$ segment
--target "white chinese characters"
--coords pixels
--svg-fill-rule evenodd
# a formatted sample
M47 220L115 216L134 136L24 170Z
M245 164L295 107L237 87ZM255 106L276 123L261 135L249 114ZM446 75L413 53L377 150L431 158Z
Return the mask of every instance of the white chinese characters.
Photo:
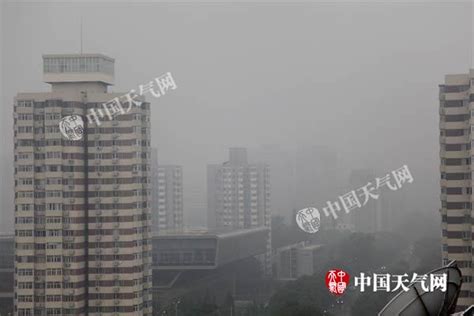
M385 187L393 191L400 189L405 183L412 183L414 180L409 170L407 165L405 165L379 178L375 178L374 183L370 182L363 186L340 196L337 201L327 201L325 206L322 207L322 211L326 217L332 216L335 220L339 217L338 213L343 211L347 214L351 211L365 206L369 201L371 199L377 200L379 198L381 189ZM309 207L298 211L296 218L299 227L303 230L312 233L319 231L319 214L320 214L319 210L313 207ZM311 228L312 213L318 214L317 229Z
M156 98L166 94L170 90L175 90L177 87L175 82L169 71L165 74L158 77L144 85L139 85L137 94L135 89L130 90L127 94L112 99L102 104L102 108L94 109L95 108L90 109L86 115L89 124L101 125L101 119L106 117L111 120L120 115L129 113L133 106L138 106L139 108L142 104L140 97L147 93L151 93ZM78 115L73 115L62 118L59 126L62 133L68 140L77 140L82 139L83 129L83 123L82 118ZM79 138L79 134L75 135L71 130L75 131L74 127L70 127L71 123L71 117L76 117L76 120L81 122L82 126L82 130Z
M381 291L390 292L395 292L399 290L408 291L409 289L408 285L419 283L421 288L425 292L432 292L438 289L443 292L446 292L447 286L447 273L438 274L420 275L414 272L411 278L406 273L402 275L378 274L374 274L371 276L366 276L365 273L360 273L359 277L355 276L355 286L360 287L360 291L364 293L366 289L372 289L373 292Z
M133 89L128 93L119 97L117 97L102 104L103 109L97 109L97 113L94 108L89 110L89 114L86 115L89 124L96 123L99 127L101 124L100 119L107 116L110 121L116 116L127 113L131 110L132 106L141 106L142 102L136 98L138 98L149 92L156 98L166 94L167 91L176 89L177 87L175 82L170 73L170 72L158 77L144 85L139 85L138 93ZM127 104L127 108L125 110L122 104Z
M414 180L406 164L400 168L393 171L380 178L375 178L375 185L370 182L364 186L355 190L349 192L339 197L339 201L331 202L330 201L326 202L327 206L322 208L323 211L326 216L331 216L335 219L339 218L336 212L343 210L347 213L355 209L365 206L370 199L379 199L380 189L385 186L391 190L395 191L402 187L403 183L412 183ZM395 184L391 183L392 177Z

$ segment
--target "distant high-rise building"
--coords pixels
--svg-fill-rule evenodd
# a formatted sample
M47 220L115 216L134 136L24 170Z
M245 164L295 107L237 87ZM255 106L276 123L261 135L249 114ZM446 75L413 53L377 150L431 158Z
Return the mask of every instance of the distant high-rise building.
M271 196L271 201L272 215L275 216L277 215L284 216L289 223L295 222L295 218L293 215L293 211L296 206L294 201L295 197L295 169L294 154L292 150L288 150L276 145L264 145L257 148L249 150L249 158L253 161L264 161L269 167L271 171L270 184L272 193Z
M406 214L406 204L407 195L405 190L403 187L398 190L396 194L384 194L386 193L380 194L380 203L380 231L390 231L395 232L400 229L402 224L402 220ZM376 202L375 200L370 202Z
M157 202L157 213L153 215L156 221L154 224L157 228L158 233L182 231L184 226L183 217L183 180L182 167L174 165L159 165L157 175L157 191L158 195Z
M107 92L107 87L114 82L114 60L101 54L77 54L73 55L44 55L44 81L51 84L52 91L41 93L20 93L15 97L14 114L15 199L15 315L152 315L151 304L151 215L149 206L150 110L149 103L143 103L140 107L134 106L128 112L100 122L88 122L86 116L90 110L102 108L102 104L123 94ZM62 136L58 125L61 118L70 115L80 115L84 121L84 135L82 140L69 140Z
M380 200L382 197L378 199L370 201L365 205L350 212L351 213L344 216L349 216L352 230L356 232L373 233L380 231L381 223L381 219ZM349 180L349 184L353 191L365 185L370 182L374 183L376 176L374 171L367 169L352 170Z
M270 193L269 168L266 164L261 163L257 164L249 164L247 161L247 153L245 148L231 148L229 152L229 161L222 164L208 166L207 188L208 196L208 228L212 230L235 230L262 226L271 227ZM267 247L267 253L265 257L264 268L267 275L271 274L271 233L269 233Z
M339 178L337 153L330 148L325 146L310 146L308 147L301 147L297 150L295 160L295 188L294 209L301 209L310 205L324 205L326 201L336 198L340 190L338 183Z
M439 86L440 110L440 140L441 206L440 210L442 222L442 257L445 264L452 260L456 260L463 274L463 282L458 303L458 310L474 304L474 284L472 279L473 275L473 245L472 234L473 230L472 207L472 191L473 187L472 176L474 169L472 162L473 148L471 148L472 132L474 128L474 70L470 70L470 74L446 75L444 84Z

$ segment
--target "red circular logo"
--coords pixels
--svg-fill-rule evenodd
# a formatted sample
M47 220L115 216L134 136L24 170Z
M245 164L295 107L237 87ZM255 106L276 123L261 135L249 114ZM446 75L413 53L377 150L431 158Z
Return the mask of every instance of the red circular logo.
M342 270L338 269L332 269L327 272L325 279L325 282L327 287L331 293L337 296L339 296L343 294L349 284L350 276L348 273Z

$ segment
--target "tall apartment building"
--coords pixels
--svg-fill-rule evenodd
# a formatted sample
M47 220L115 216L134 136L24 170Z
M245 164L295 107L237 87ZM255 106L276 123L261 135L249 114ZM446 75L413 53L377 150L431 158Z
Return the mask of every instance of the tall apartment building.
M266 144L253 149L249 150L249 159L253 161L264 161L269 167L271 171L270 185L271 187L271 209L273 216L282 216L286 218L287 222L292 223L295 219L292 215L292 210L300 206L300 203L296 204L295 201L295 156L293 151L282 147L278 145Z
M182 231L184 226L183 215L183 175L181 166L173 165L159 165L157 172L157 213L153 214L154 223L153 224L157 229L158 233L173 232L178 232Z
M151 315L151 246L150 233L151 217L149 205L149 184L150 108L148 103L143 103L141 107L133 106L129 112L110 119L104 118L98 123L85 119L90 109L102 109L102 104L123 94L106 92L114 79L114 59L98 54L63 55L44 55L44 82L51 84L51 91L40 93L20 93L15 97L14 114L15 197L15 315ZM84 137L80 140L67 140L60 132L58 125L61 118L72 114L81 115L84 120Z
M365 205L359 209L355 210L349 214L342 215L349 217L352 229L356 232L373 233L380 231L381 225L381 207L380 209L381 198L370 201ZM368 169L356 169L351 172L349 179L349 185L352 190L365 185L370 182L374 183L377 174L372 170Z
M473 256L472 231L473 227L472 210L472 174L473 170L472 159L473 152L471 148L472 136L474 129L474 70L470 70L469 74L446 75L444 84L439 86L440 108L440 140L441 206L440 210L442 221L442 256L444 264L452 260L456 260L463 274L463 282L458 303L458 310L474 304L474 286L472 280L473 273L472 264Z
M265 164L249 164L247 161L247 152L245 148L231 148L229 152L229 161L222 164L208 166L207 184L208 200L208 229L213 230L234 230L264 226L271 228L270 192L269 167ZM263 260L264 271L266 275L271 275L271 229L270 231L267 243L267 252Z

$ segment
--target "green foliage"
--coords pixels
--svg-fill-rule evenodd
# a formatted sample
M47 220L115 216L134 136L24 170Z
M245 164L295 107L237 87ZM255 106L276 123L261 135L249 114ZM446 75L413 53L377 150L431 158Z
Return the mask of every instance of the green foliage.
M330 302L334 301L334 297L328 292L325 283L324 278L320 278L315 276L307 276L287 284L271 298L269 305L269 311L271 315L322 315L322 310L327 309L329 306Z
M350 311L353 316L365 315L376 315L396 293L378 292L367 291L361 294L351 283L343 296L344 305L336 303L336 297L330 294L325 285L325 275L329 269L338 268L345 270L351 275L351 282L354 282L354 276L358 276L360 272L370 273L411 274L415 268L418 274L425 273L441 265L439 240L435 238L423 238L413 243L409 243L407 239L395 233L385 233L371 234L355 233L347 235L327 231L322 233L320 237L324 247L318 254L317 270L312 277L303 277L293 282L288 282L271 297L267 310L269 315L273 316L288 315L322 315L323 310L337 314L342 305L345 315Z

